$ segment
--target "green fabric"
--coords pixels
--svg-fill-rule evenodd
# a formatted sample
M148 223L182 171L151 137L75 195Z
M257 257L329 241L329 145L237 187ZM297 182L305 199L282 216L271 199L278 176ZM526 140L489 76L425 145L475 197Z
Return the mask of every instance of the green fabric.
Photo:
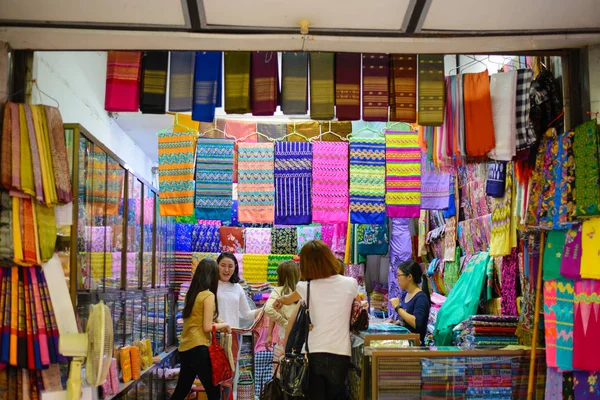
M493 258L486 252L481 252L476 255L468 262L455 285L440 309L437 318L434 333L434 337L436 346L447 346L451 345L452 333L452 329L458 324L469 317L476 314L479 302L486 280L486 271L493 263Z
M553 280L561 278L560 270L562 258L562 255L565 243L567 231L561 230L562 231L555 230L548 232L547 240L545 246L543 264L543 280Z
M459 278L460 272L460 259L461 251L459 246L457 246L455 252L455 256L454 261L447 261L445 262L443 278L446 291L446 294L449 294L455 285Z

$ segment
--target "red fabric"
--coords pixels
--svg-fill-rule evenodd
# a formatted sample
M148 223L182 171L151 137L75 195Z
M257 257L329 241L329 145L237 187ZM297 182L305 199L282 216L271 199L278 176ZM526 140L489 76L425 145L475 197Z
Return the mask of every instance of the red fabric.
M361 114L360 102L361 98L360 88L361 78L361 53L336 53L336 73L335 77L336 83L336 116L338 120L360 120Z
M212 332L212 342L208 349L212 367L212 379L213 385L217 386L233 377L233 371L232 371L228 360L224 350L219 344L216 338L216 329L213 325Z
M252 114L256 116L272 116L276 110L279 96L278 91L279 86L278 71L278 52L252 52L251 85L252 95L251 93L252 110Z
M137 51L109 51L107 61L106 89L105 98L105 110L111 112L137 112L139 108L140 94L140 77L142 53Z

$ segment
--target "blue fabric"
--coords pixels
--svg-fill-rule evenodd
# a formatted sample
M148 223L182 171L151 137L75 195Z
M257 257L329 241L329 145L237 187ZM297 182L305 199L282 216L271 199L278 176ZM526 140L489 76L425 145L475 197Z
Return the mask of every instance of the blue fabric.
M194 83L194 93L192 113L192 119L196 121L213 123L216 108L221 106L222 58L222 52L196 52Z
M175 251L180 252L191 252L191 243L192 233L194 225L191 224L177 223L175 228L176 232Z
M275 224L288 225L303 225L312 223L311 183L312 179L312 144L305 142L276 142L275 147L275 165L274 169L275 189Z
M212 224L198 224L193 226L191 236L191 251L194 252L219 253L220 235L220 225Z
M234 155L234 141L225 139L200 139L197 144L196 157L196 178L195 197L195 217L199 219L211 220L230 221L232 217L232 190Z

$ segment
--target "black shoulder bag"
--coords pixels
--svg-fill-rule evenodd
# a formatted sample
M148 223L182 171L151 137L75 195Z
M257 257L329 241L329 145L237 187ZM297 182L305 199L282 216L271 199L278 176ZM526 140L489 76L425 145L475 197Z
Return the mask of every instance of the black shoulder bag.
M281 362L280 367L281 382L284 392L291 396L305 396L308 383L308 357L309 351L308 340L308 336L311 326L311 321L309 313L310 297L310 280L307 285L307 297L306 302L301 302L299 310L286 344L285 356ZM302 355L302 347L306 346L306 353Z

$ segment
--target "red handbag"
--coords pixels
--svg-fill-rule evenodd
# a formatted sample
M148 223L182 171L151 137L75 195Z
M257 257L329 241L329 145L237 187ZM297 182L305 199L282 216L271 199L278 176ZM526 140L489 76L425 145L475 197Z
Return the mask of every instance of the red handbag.
M233 377L233 372L225 352L216 339L216 328L213 324L212 331L212 342L208 349L212 367L212 382L214 386L217 386Z

